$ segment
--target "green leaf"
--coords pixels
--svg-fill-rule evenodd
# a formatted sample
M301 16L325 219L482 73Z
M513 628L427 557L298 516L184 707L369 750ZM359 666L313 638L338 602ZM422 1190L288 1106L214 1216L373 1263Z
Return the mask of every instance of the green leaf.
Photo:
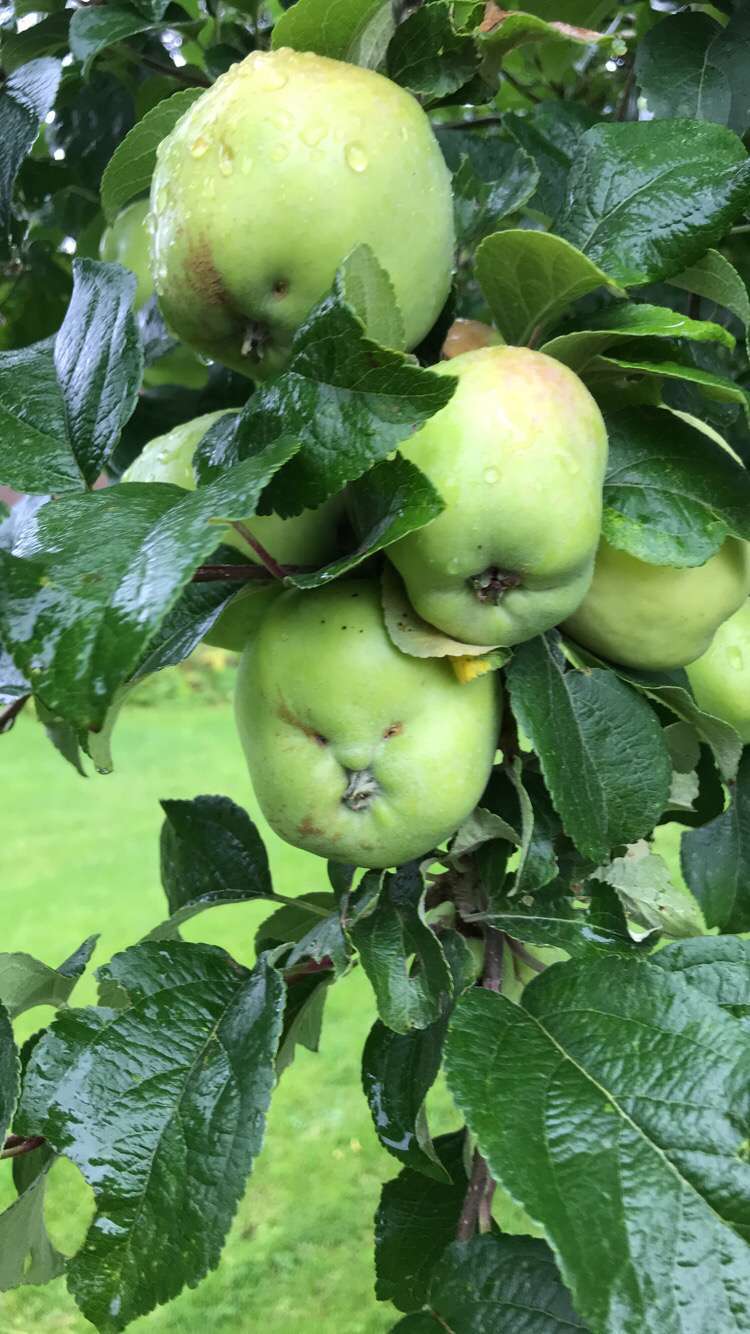
M750 749L745 749L731 793L731 801L726 811L704 826L689 830L683 834L681 848L681 865L684 878L703 909L707 925L729 932L750 931Z
M750 17L744 5L739 5L731 15L727 24L717 32L709 50L709 60L722 69L729 82L732 96L728 124L740 135L744 135L750 122Z
M271 383L260 386L250 398L232 436L222 438L210 431L199 445L194 461L201 483L212 479L229 463L255 454L283 436L300 441L299 455L268 488L262 511L274 510L284 517L316 506L391 454L415 429L447 403L455 391L456 381L419 368L403 355L380 347L365 336L360 321L345 303L342 278L338 276L334 295L323 300L297 331L289 369Z
M555 20L549 22L532 13L510 12L495 5L490 5L477 35L487 63L491 69L500 68L503 59L508 53L522 45L530 43L567 42L588 46L609 45L614 39L614 34L601 33L581 26Z
M668 866L661 856L651 851L648 843L641 841L628 849L625 855L616 858L594 872L595 878L611 886L617 894L628 917L649 930L658 929L673 937L687 937L705 934L705 923L697 904L690 894L673 883Z
M547 635L518 646L506 671L515 715L539 757L547 786L566 832L583 855L596 862L605 860L611 847L631 842L651 831L667 803L673 771L659 723L650 706L613 673L602 669L588 672L566 671L557 639Z
M428 1313L413 1313L405 1317L392 1327L390 1334L444 1334L445 1326Z
M405 338L402 314L398 305L392 281L388 273L379 263L372 249L367 244L359 244L347 257L341 267L341 289L343 298L360 320L369 338L381 345L398 349L404 346Z
M710 747L723 778L728 781L735 777L742 750L740 739L729 725L701 712L694 700L685 671L680 669L670 673L641 672L621 666L612 668L622 680L631 685L648 698L665 707L677 717L691 726L702 740ZM565 653L572 662L584 668L595 667L606 669L610 666L592 654L569 641L564 641Z
M82 63L82 71L85 78L97 56L109 47L139 33L147 31L155 25L151 20L124 6L112 4L102 7L77 9L74 13L70 25L70 49L75 58Z
M117 147L102 176L100 190L103 211L108 222L112 222L126 204L149 188L156 160L156 151L161 140L167 136L181 117L201 94L201 89L188 88L158 102L128 133Z
M9 227L13 188L18 171L37 137L40 125L54 104L61 76L60 62L55 59L44 57L33 61L10 74L0 89L0 138L4 147L0 159L0 231L4 240Z
M26 953L0 953L0 999L12 1019L32 1008L43 1005L58 1008L66 1004L92 953L97 940L96 935L87 939L72 958L55 969Z
M3 67L8 75L34 59L67 50L68 46L68 31L71 15L68 9L60 13L52 14L22 31L10 32L3 30L2 53Z
M254 512L257 500L272 473L293 454L295 446L283 439L200 490L187 494L181 488L158 483L126 484L45 505L23 530L13 555L0 550L0 632L19 666L28 673L40 698L55 715L85 729L101 727L116 692L139 662L146 647L195 569L216 547L215 519L241 519Z
M523 768L520 758L516 757L513 761L493 770L483 801L499 815L521 830L519 855L514 874L513 895L532 895L554 879L558 870L555 847L562 832L559 818L552 805L544 784L539 775ZM494 907L495 896L490 893L490 906Z
M0 1146L4 1143L5 1137L13 1115L18 1094L19 1074L19 1063L10 1019L4 1004L0 1003Z
M706 254L689 268L669 278L671 285L703 297L728 310L741 322L746 332L746 338L750 333L750 300L745 283L733 265L717 250L708 250Z
M724 70L712 60L711 42L722 29L708 14L683 11L658 23L642 39L637 49L635 65L637 83L648 104L648 110L656 117L685 117L716 122L723 125L728 123L732 99L730 82Z
M124 1329L130 1321L176 1296L186 1283L195 1285L216 1263L253 1161L260 1149L271 1092L284 1002L283 978L263 958L251 974L214 947L173 942L148 942L115 957L99 974L126 998L126 1008L63 1011L34 1048L27 1071L20 1117L24 1133L40 1133L75 1162L95 1192L97 1212L83 1246L68 1266L69 1287L85 1316L104 1334ZM80 1107L86 1106L85 1134L80 1125Z
M485 645L471 645L451 638L422 619L411 606L402 580L393 567L386 564L382 577L382 592L385 623L389 636L397 648L408 655L416 657L426 657L485 658L493 668L502 666L509 656L509 651L504 649L493 649Z
M47 1146L42 1146L29 1155L25 1155L24 1172L29 1174L29 1182L22 1185L17 1179L18 1198L0 1214L0 1293L20 1286L45 1284L62 1275L67 1258L53 1246L46 1229L44 1207L48 1172L56 1157ZM23 1158L16 1159L16 1172L20 1168Z
M379 1141L388 1152L413 1171L442 1182L446 1181L446 1171L430 1137L424 1107L425 1099L440 1070L447 1020L441 1018L426 1028L398 1034L377 1019L364 1046L362 1062L362 1083Z
M539 184L529 204L551 219L556 216L564 200L569 170L576 155L580 138L598 119L595 112L580 102L546 100L530 109L523 116L507 112L503 118L504 127L532 158L540 174Z
M442 128L438 124L436 131L444 157L453 174L454 208L459 249L472 249L485 237L498 230L503 219L516 212L529 200L539 182L539 171L531 156L512 139L502 136L492 124L484 131L477 129L461 129L458 125Z
M703 1329L742 1330L750 1315L750 1269L746 1239L750 1234L750 1167L746 1160L748 1128L747 1080L750 1040L734 1020L678 976L648 962L611 958L554 965L524 989L520 1005L478 988L466 994L457 1005L449 1033L445 1066L449 1086L496 1178L545 1229L578 1312L600 1334L649 1328L685 1332Z
M453 991L450 971L437 937L426 923L424 915L424 883L417 864L411 863L384 877L381 893L350 927L351 938L360 956L360 961L373 987L380 1017L385 1025L397 1033L408 1033L412 1028L425 1029L442 1017ZM365 877L365 882L374 883L380 877L376 873Z
M710 400L739 404L750 420L750 396L743 386L725 377L689 364L680 363L667 359L654 359L632 360L619 356L598 356L589 366L592 374L598 371L617 375L619 379L623 371L629 375L638 374L659 379L684 381L695 386Z
M393 30L393 19L389 0L348 0L342 5L339 0L297 0L293 7L281 16L273 29L272 48L288 47L303 51L313 51L325 56L372 68L377 67L380 63Z
M77 490L94 483L134 409L141 381L143 361L136 322L132 310L134 278L119 266L78 259L73 264L74 288L64 321L54 339L25 348L0 353L0 475L6 484L35 494Z
M288 574L286 582L299 588L315 588L332 581L397 540L428 523L443 510L444 504L439 494L427 477L412 463L397 454L394 458L383 460L349 487L347 501L348 511L361 540L354 551L311 574Z
M658 966L679 974L688 984L698 989L717 1006L741 1021L745 1031L750 1031L750 941L731 936L697 938L675 942L653 954L652 962Z
M172 934L186 921L208 908L273 896L267 853L261 837L246 811L227 798L219 796L199 796L191 800L161 800L165 816L160 839L161 880L168 902L170 917L148 935L150 939L159 939Z
M612 545L654 565L686 566L701 565L719 550L728 535L750 539L750 476L732 456L682 419L666 415L662 409L643 406L606 415L610 451L604 489L603 534Z
M435 1143L442 1169L439 1184L417 1171L405 1169L394 1179L384 1184L375 1220L376 1297L381 1301L390 1301L401 1311L411 1311L425 1303L431 1278L447 1246L453 1241L468 1185L463 1159L465 1136L463 1130L440 1137Z
M727 129L707 122L669 121L599 124L582 135L569 177L566 200L556 224L557 231L623 286L652 282L683 270L715 245L750 202L750 167L741 141Z
M429 1293L429 1305L436 1313L443 1329L449 1329L454 1334L493 1334L502 1330L515 1334L565 1334L571 1330L586 1331L586 1326L573 1310L569 1293L563 1285L551 1251L544 1242L530 1237L485 1235L450 1245L435 1266Z
M412 12L396 29L390 41L387 52L387 71L390 78L415 93L436 100L449 96L471 80L479 65L479 56L474 40L470 36L457 34L453 27L449 5L438 0Z
M546 328L555 323L573 302L603 286L618 290L607 275L565 239L550 233L519 230L502 231L486 238L479 247L476 260L477 277L498 328L509 343L520 345L539 339Z
M577 329L556 336L542 347L541 351L556 358L580 373L593 357L620 343L641 338L684 338L696 341L719 342L732 349L735 339L723 326L707 321L690 319L668 308L644 304L622 303L591 317L595 328Z
M497 898L485 916L498 929L528 945L560 948L575 958L592 958L604 954L632 954L637 947L630 936L620 902L610 885L587 881L581 894L560 894L552 890L539 894Z
M285 977L287 987L283 1026L276 1061L276 1072L278 1078L294 1061L298 1044L315 1053L319 1050L324 1008L327 993L333 979L329 971Z

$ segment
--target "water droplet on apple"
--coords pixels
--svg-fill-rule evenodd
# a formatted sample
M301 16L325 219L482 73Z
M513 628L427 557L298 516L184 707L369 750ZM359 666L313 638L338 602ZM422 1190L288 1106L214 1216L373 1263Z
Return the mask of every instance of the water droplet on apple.
M190 152L193 157L198 158L203 157L210 147L210 141L202 135L199 135L193 142L190 147Z
M731 669L735 671L742 671L744 664L744 657L741 648L737 645L731 645L727 652L727 662Z
M484 472L484 480L487 484L492 485L496 483L499 479L499 473L497 469L493 467L487 467Z
M282 109L275 114L271 119L272 123L278 128L285 129L290 129L294 123L294 117L289 111Z
M273 149L270 155L272 161L277 162L285 161L289 155L289 146L283 143L278 143Z
M326 135L328 131L327 125L319 121L314 121L303 129L300 136L305 144L310 147L314 147L320 143Z
M263 91L272 92L281 90L288 82L288 76L277 68L269 67L259 69L260 76L259 81L259 86Z
M223 176L228 177L233 172L233 154L226 144L222 143L219 149L219 170Z
M351 169L357 173L362 173L368 168L368 158L364 149L361 144L354 142L347 145L345 149L345 158L348 165Z

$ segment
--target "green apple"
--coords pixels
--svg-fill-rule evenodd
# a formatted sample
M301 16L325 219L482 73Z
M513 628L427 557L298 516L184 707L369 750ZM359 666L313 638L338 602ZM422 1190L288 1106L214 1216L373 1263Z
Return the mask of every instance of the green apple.
M524 348L493 346L469 352L434 367L436 373L457 377L458 386L451 400L401 447L401 452L430 477L447 506L434 521L388 547L387 554L402 575L411 603L422 618L459 641L488 646L510 646L528 639L560 622L580 604L590 583L601 524L602 491L607 455L606 431L597 404L575 374L553 358Z
M286 519L275 515L250 517L246 522L255 537L279 564L320 566L337 555L337 532L343 503L335 496L317 508ZM122 482L156 482L169 483L191 490L197 485L192 463L196 448L208 430L230 409L202 415L149 442L123 475ZM254 633L265 611L280 590L279 585L259 586L249 582L238 591L205 638L207 643L239 652L250 635ZM252 563L259 563L255 552L233 528L218 527L216 543L235 547Z
M373 70L283 48L271 53L255 52L226 72L195 102L159 146L151 190L153 270L164 317L180 338L206 355L258 380L280 372L286 363L293 335L315 304L329 291L338 266L359 243L367 244L391 278L404 323L405 346L412 349L431 328L450 290L454 249L451 179L427 116L413 96Z
M687 674L697 703L703 711L728 723L737 731L745 744L750 744L750 600L746 600L740 608L719 627L708 650L687 668Z
M612 546L602 538L591 588L577 611L565 623L564 630L576 641L594 653L626 666L650 671L669 670L690 664L706 652L719 626L740 607L750 592L750 544L728 537L718 552L701 566L680 567L648 564Z
M236 710L239 731L257 800L272 829L289 843L335 861L380 869L422 856L446 839L474 809L488 780L495 753L500 719L500 689L495 673L460 686L445 659L421 659L404 655L392 644L384 625L378 581L345 579L312 592L286 591L277 598L242 655L237 681Z
M141 199L129 205L119 213L113 223L105 229L100 242L100 256L104 261L116 262L133 272L136 278L135 308L140 309L153 297L154 287L150 269L150 245L146 222L149 210L149 200ZM166 384L177 384L187 388L203 388L208 380L208 369L191 350L179 344L144 371L144 382L151 387Z

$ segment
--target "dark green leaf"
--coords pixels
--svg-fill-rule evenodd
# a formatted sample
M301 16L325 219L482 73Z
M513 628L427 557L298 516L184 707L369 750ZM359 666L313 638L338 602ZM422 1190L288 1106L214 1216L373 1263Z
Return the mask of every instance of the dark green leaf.
M95 59L103 50L136 34L147 31L152 25L151 21L128 7L112 4L101 7L82 8L75 11L70 26L70 49L75 58L82 63L85 77Z
M349 488L347 500L348 510L361 539L355 551L310 574L289 574L286 581L299 588L315 588L336 579L379 551L435 518L445 508L441 497L426 476L410 461L396 455L377 464Z
M41 123L54 104L60 80L61 69L59 61L45 57L33 61L10 74L0 89L0 138L4 149L0 157L0 231L4 236L8 229L13 188L19 168L34 143Z
M731 801L727 810L708 824L685 832L682 839L681 864L685 880L702 907L707 925L729 932L750 931L750 749L745 749L736 780L731 789Z
M474 40L469 36L457 34L452 25L449 5L438 0L423 7L408 16L397 28L389 44L387 54L387 71L391 79L414 92L436 100L445 97L458 90L472 78L479 64L479 57Z
M274 1063L281 1027L285 988L279 974L262 959L251 974L214 947L150 941L115 957L99 974L127 998L126 1009L63 1011L33 1050L25 1082L20 1133L40 1133L75 1162L96 1193L97 1213L83 1246L69 1265L69 1286L86 1317L102 1332L122 1331L130 1321L177 1295L186 1283L194 1284L215 1266L251 1166L260 1149L274 1077ZM86 1125L79 1118L85 1105Z
M676 120L597 125L582 136L569 176L566 199L556 225L561 235L581 250L615 280L625 286L655 281L685 269L719 240L750 202L750 168L741 141L727 129L707 122Z
M183 923L207 908L272 896L273 892L266 850L261 837L246 811L227 798L219 796L199 796L192 800L165 800L161 802L166 818L162 826L160 847L162 883L167 897L170 917L150 934L152 939L171 934Z
M71 15L69 10L60 13L52 14L22 31L10 32L4 29L2 51L3 67L8 74L39 57L51 55L68 49L68 31Z
M647 101L649 110L655 117L688 117L726 125L729 120L732 97L730 83L725 71L712 59L711 42L721 30L720 26L706 14L684 11L662 21L645 34L637 49L635 68L637 83Z
M594 356L619 343L642 338L684 338L696 341L720 342L731 348L734 344L734 338L723 326L708 321L691 319L665 307L623 302L588 319L592 328L574 330L558 335L540 349L580 372Z
M455 390L456 382L448 377L439 377L410 363L402 354L383 349L366 338L358 319L343 302L341 278L337 280L338 295L326 299L315 309L296 335L290 368L274 382L260 387L250 398L230 442L218 445L211 431L202 441L194 458L202 481L210 479L231 460L254 455L281 436L298 439L301 447L298 457L269 487L262 506L286 516L318 504L367 472L374 464L386 458L415 428L445 405Z
M375 1220L376 1295L380 1301L391 1301L401 1311L411 1311L425 1303L430 1280L445 1248L454 1238L468 1184L463 1161L465 1134L460 1131L437 1139L435 1147L442 1166L440 1184L419 1172L407 1169L384 1185Z
M672 943L654 954L651 962L679 975L692 986L696 987L714 1003L743 1022L743 1027L750 1030L750 941L731 936L717 936L691 939Z
M429 1291L429 1303L446 1329L455 1334L497 1334L506 1328L509 1334L562 1334L570 1330L586 1331L586 1326L573 1310L569 1293L562 1283L552 1252L544 1242L529 1236L478 1236L469 1241L455 1242L444 1252L435 1268Z
M480 240L494 232L508 215L517 212L529 199L538 183L539 172L532 158L515 142L490 131L484 133L474 130L446 129L441 132L438 126L438 137L445 158L454 175L453 185L456 226L459 248L476 246Z
M527 945L560 947L574 958L589 958L608 953L631 954L636 947L628 931L625 917L617 896L609 885L587 881L581 895L567 895L549 892L532 897L528 895L498 898L487 915L495 927Z
M476 270L478 279L498 327L508 342L521 345L540 338L544 330L556 321L573 302L602 286L614 286L606 274L566 240L550 233L517 229L502 231L486 238L477 251Z
M744 4L739 4L731 15L727 24L716 33L708 53L709 60L723 70L731 89L731 104L728 123L738 134L744 135L750 122L750 16Z
M12 556L0 550L0 632L20 668L29 674L42 701L57 716L85 729L101 727L116 692L140 661L146 647L196 568L216 547L215 519L241 519L254 512L259 496L272 473L294 453L294 446L284 439L193 494L159 483L127 484L46 505L25 527Z
M417 864L411 863L386 876L380 893L350 927L350 935L375 993L379 1014L383 1022L396 1033L407 1033L413 1028L426 1029L444 1014L453 989L450 972L437 937L424 920L424 884ZM366 876L363 885L370 881L378 878Z
M447 1041L446 1069L449 1085L497 1179L545 1229L578 1312L601 1334L650 1328L682 1332L712 1328L740 1332L750 1317L750 1272L746 1239L750 1234L750 1166L747 1160L748 1113L747 1080L750 1038L733 1019L679 977L649 963L611 958L555 965L525 988L520 1006L479 988L463 996L456 1009Z
M446 1174L430 1137L424 1109L425 1099L439 1072L447 1021L443 1017L427 1028L406 1033L396 1033L378 1020L371 1030L364 1048L362 1062L362 1082L378 1138L385 1149L401 1162L413 1170L440 1181L445 1181Z
M564 672L564 661L555 637L543 636L517 647L507 671L514 712L540 759L545 781L565 830L582 854L596 862L605 860L611 847L631 842L651 831L667 803L672 775L671 764L659 723L650 706L613 673L605 670Z
M504 126L532 158L540 174L539 184L529 203L551 219L557 214L564 200L569 169L577 152L578 141L597 119L596 114L580 102L546 100L532 108L522 116L510 112L503 117Z
M0 354L0 475L7 484L35 494L76 490L95 482L136 404L143 366L137 327L132 311L134 278L119 267L90 260L74 261L74 290L64 321L54 340Z
M750 539L750 478L745 470L731 455L686 422L657 408L644 406L606 415L610 452L604 491L603 534L612 545L652 564L679 566L702 564L719 550L728 534Z
M287 978L286 1002L284 1010L283 1026L276 1061L276 1071L278 1078L292 1063L296 1054L296 1047L300 1045L313 1052L318 1052L322 1026L324 1006L328 989L332 981L331 972L317 972Z
M445 1334L445 1327L443 1323L438 1321L427 1312L407 1315L391 1329L390 1334Z
M9 1016L5 1007L0 1001L0 1145L4 1142L6 1133L12 1118L18 1093L19 1062Z
M101 181L102 208L108 222L112 222L122 208L134 198L144 193L149 187L155 164L157 146L202 92L188 87L157 103L129 132L115 150L103 174Z
M747 336L750 329L750 299L744 281L730 262L718 251L710 250L689 268L669 279L671 285L697 294L730 311L743 325Z
M684 381L694 386L710 400L740 404L746 414L750 419L750 398L743 386L728 378L711 371L707 371L688 363L682 363L665 358L628 359L619 356L599 356L591 363L590 370L608 372L622 379L622 371L629 375L638 374L661 379Z

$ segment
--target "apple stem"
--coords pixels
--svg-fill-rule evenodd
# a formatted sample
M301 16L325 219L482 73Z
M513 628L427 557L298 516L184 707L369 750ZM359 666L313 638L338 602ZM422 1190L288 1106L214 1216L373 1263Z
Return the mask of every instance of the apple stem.
M520 961L524 963L534 971L540 973L545 970L546 965L528 951L522 943L511 937L507 937L508 946L511 951Z
M17 717L31 697L31 695L27 694L16 699L5 709L0 714L0 735L10 731L14 724Z
M231 581L244 582L253 580L267 582L269 572L264 567L253 564L230 564L224 565L202 565L193 573L192 582L210 582Z
M0 1151L0 1159L16 1158L33 1151L40 1147L46 1142L44 1137L37 1136L26 1139L12 1134L6 1139L3 1147Z
M230 524L242 539L249 545L259 558L262 564L276 579L284 580L288 571L277 562L252 533L248 527L241 521L235 521Z
M500 992L503 978L503 957L504 943L506 939L505 934L494 927L487 925L484 932L485 938L485 953L484 970L481 984L483 988L496 992Z

